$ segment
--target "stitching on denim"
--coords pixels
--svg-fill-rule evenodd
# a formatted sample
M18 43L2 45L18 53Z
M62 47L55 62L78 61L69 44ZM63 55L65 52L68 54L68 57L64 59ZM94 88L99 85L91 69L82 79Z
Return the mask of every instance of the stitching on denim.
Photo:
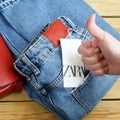
M52 47L54 48L50 51L49 52L49 53L45 55L46 56L42 58L40 62L36 65L34 65L34 62L33 64L29 58L29 56L24 55L29 51L29 49L33 48L39 41L41 39L39 38L37 42L36 40L36 43L28 48L22 55L21 53L21 55L17 61L15 63L16 65L18 61L20 61L26 56L26 57L30 63L32 63L38 70L37 66L38 68L40 64L44 63L47 58L54 52L56 48ZM31 72L30 71L28 75L30 75L32 72L32 70L30 70ZM27 61L24 61L26 64L28 68L29 68L26 62ZM23 72L22 69L21 71Z
M45 57L41 59L41 62L37 64L38 68L40 64L44 63L47 58L54 52L57 48L54 47L52 43L44 36L43 37L47 40L48 40L48 41L50 45L51 43L52 47L48 54L46 55L45 56Z
M63 111L53 104L52 100L51 99L49 94L45 95L49 98L49 102L46 98L45 100L41 99L43 102L43 103L47 104L48 107L49 105L52 110L57 112L57 114L59 114L64 118L68 118L68 117ZM34 87L31 87L34 91L35 93L35 90L38 95L39 96L41 96L38 98L42 98L43 96L40 92L40 91L35 89L35 86L33 86L33 84L29 83L31 84L29 85ZM34 75L31 80L37 81L36 80L36 78ZM35 84L38 84L38 86L40 87L42 86L39 86L39 84L36 82ZM45 89L44 86L43 89ZM41 90L42 88L39 89Z
M31 62L25 54L23 54L22 58L24 59L21 59L25 62L29 70L35 73L35 75L39 74L40 72L38 68ZM32 68L29 66L30 64L32 67Z
M41 62L40 62L36 65L36 67L39 67L40 66L40 64L44 63L46 59L49 58L49 56L51 56L51 55L57 49L53 47L53 49L51 49L51 51L49 51L49 53L45 55L45 57L41 59ZM23 57L23 55L29 51L29 49L33 48L35 45L38 44L38 42L43 41L40 39L43 37L45 38L45 41L47 39L48 40L48 42L50 41L45 36L42 35L42 36L39 37L38 35L36 39L38 40L31 46L25 52L22 56ZM77 33L82 36L83 34L82 33L86 34L84 36L83 39L85 39L87 35L88 36L89 34L85 30L82 31L82 33L79 32L78 30ZM54 88L55 86L58 86L58 84L57 84L57 80L59 81L58 79L55 81L52 84L49 85L49 88L51 86L51 88ZM29 59L29 61L32 61L29 59L29 57L27 57ZM29 74L31 74L32 73L32 71ZM49 43L49 44L52 44L52 43ZM75 31L76 32L76 31ZM85 33L84 32L85 32ZM59 84L60 84L60 83Z
M41 84L38 84L36 77L37 76L33 74L29 77L32 79L28 81L33 85L36 90L37 91L38 91L42 88Z
M72 94L77 101L81 106L81 108L82 106L84 110L88 113L91 111L90 107L84 102L86 101L83 101L77 94L76 96L77 92L76 90L73 94L72 92Z
M50 23L49 23L45 25L35 36L28 46L25 50L26 52L27 48L28 48L32 45L38 40L41 38L43 33L47 30L50 25Z
M22 54L23 55L18 58L14 63L14 66L17 71L22 75L25 76L29 81L30 79L29 75L34 71L32 71L28 72L27 70L28 74L24 73L24 71L23 70L18 68L17 65L18 67L18 62L24 61L22 59L22 57L25 56ZM27 67L30 71L31 69L30 70L28 65ZM25 63L27 66L26 62Z
M68 116L64 113L66 112L64 112L54 104L50 96L50 95L49 93L48 97L50 101L50 103L55 109L61 113L64 118L64 119L68 119Z
M53 48L49 53L50 54L45 55L47 56L40 60L42 61L40 62L36 65L38 67L43 63L47 60L45 59L48 59L51 55L56 49L57 48Z
M44 40L46 40L48 40L48 44L51 44L51 49L48 54L45 55L45 57L40 57L42 58L41 61L42 62L40 62L35 66L39 67L39 65L43 63L55 50L56 49L53 45L52 47L52 43L50 43L50 42L45 36L41 35L43 36L39 36L41 37L39 38L38 39L33 45L28 48L25 52L27 55L27 52L31 49L36 45L37 45L38 42L43 41L43 40L43 39L40 38L44 38ZM28 56L28 58L29 58L29 57Z
M30 77L27 75L22 72L24 71L19 70L16 65L16 63L14 63L14 67L17 71L19 73L23 76L26 77L27 80L30 80ZM16 62L17 62L17 61L16 60Z
M82 40L86 39L87 40L89 40L89 34L84 28L83 31L80 32L77 28L77 30L73 29L70 29L80 35L80 37L82 37L84 38L80 40ZM83 42L84 41L82 41L82 42Z
M62 23L69 28L69 29L79 34L80 36L84 37L84 40L86 38L86 40L89 40L89 36L90 36L89 32L85 29L84 28L80 27L81 30L81 32L79 30L76 26L69 18L66 17L66 16L60 16L60 17L58 17L59 20L61 20ZM68 26L67 23L68 23ZM70 26L72 26L70 27ZM83 31L83 32L82 31ZM82 33L81 33L82 32Z
M48 105L48 107L49 105L51 109L52 107L53 111L57 111L57 113L62 114L60 115L64 117L62 118L68 118L68 116L60 109L56 106L54 104L51 99L50 95L48 93L47 96L49 98L50 102L47 100L44 101L44 103ZM35 93L35 90L38 95L39 97L40 95L40 99L42 95L41 95L39 91L40 90L41 90L43 88L44 89L46 88L43 87L41 89L41 86L36 82L36 81L35 75L34 77L32 77L31 81L35 81L35 84L38 84L38 86L36 87L32 84L30 82L30 86L34 86L32 87L31 87L34 91ZM37 88L39 89L38 91L36 88ZM53 110L53 108L54 108L54 109ZM40 87L40 88L39 88L39 87Z
M43 98L43 97L40 93L40 92L36 90L32 84L28 82L25 83L35 92L33 93L37 95L37 100L38 98L40 102L41 100L40 104L46 107L46 105L48 109L52 111L56 114L59 115L63 118L65 117L66 119L67 117L64 113L64 112L57 108L56 110L56 107L51 104L50 102L46 101L46 98L45 100L41 98ZM48 97L48 96L47 95L47 97ZM33 98L32 97L32 99L33 99ZM63 116L61 116L61 115L62 115Z
M3 3L0 3L0 10L1 12L10 6L17 2L19 0L6 0L8 1L4 1Z
M49 85L44 88L49 91L51 89L53 89L57 87L63 82L62 77L62 69L60 73L57 77L57 79L56 77L54 81L53 79L53 82L49 84Z
M77 87L70 92L73 93L79 89L82 89L90 80L89 79L92 74L91 72L90 72L87 77L83 84Z
M76 88L71 91L71 93L77 101L80 105L81 103L81 105L87 112L88 113L92 110L89 108L91 108L88 104L87 106L87 102L86 104L83 100L82 101L79 95L77 95L78 91L84 87L86 85L88 85L86 84L90 82L90 79L89 79L91 75L91 72L87 79L83 84Z
M15 61L14 66L15 66L15 68L19 73L26 77L28 80L30 80L30 77L29 77L33 72L37 75L38 73L40 73L39 69L28 58L25 54L23 54ZM25 63L28 69L30 70L29 72L27 70L28 74L24 72L21 68L20 70L18 69L17 64L18 62L21 62L21 60L24 61L25 64ZM34 67L34 69L32 69L29 67L28 62ZM24 58L28 60L26 61L23 60ZM34 70L37 72L34 72ZM27 62L27 61L29 61ZM26 57L26 58L25 57ZM37 71L36 71L37 70Z
M61 16L57 18L66 26L70 29L71 28L72 29L76 29L75 25L70 19L65 16ZM66 24L67 22L68 24L69 25Z
M37 39L33 44L29 46L29 49L28 47L24 53L28 52L28 51L34 47L41 41L43 41L44 37L46 39L42 34L39 38L39 35L38 38L35 39ZM42 40L42 38L43 38L43 39Z
M38 67L46 61L46 59L48 59L51 55L53 53L55 53L53 52L57 49L56 48L52 49L49 53L50 54L45 55L47 56L40 60L42 61L40 62L36 65Z
M24 52L26 52L30 47L32 45L38 40L41 38L43 33L45 32L44 29L47 30L48 28L51 24L49 23L47 24L38 32L30 43L25 49Z
M41 41L46 40L48 40L48 44L52 44L53 43L49 43L51 42L44 36L40 34L39 34L34 38L35 42L36 43L34 43L25 50L24 55L26 53L27 55L27 51L28 53L31 48L32 48ZM89 39L88 36L89 36L88 32L84 29L83 28L80 30L71 28L71 30L75 32L80 35L81 38L82 36L82 40L87 39L88 40ZM51 47L48 54L45 54L45 57L42 57L41 55L41 60L36 66L36 67L40 67L38 66L46 61L45 60L57 49L53 46L49 46ZM57 84L57 79L55 82L51 84L51 87L57 86L56 82ZM29 58L29 55L27 58L31 61ZM40 39L43 38L45 39ZM67 20L66 22L68 22Z

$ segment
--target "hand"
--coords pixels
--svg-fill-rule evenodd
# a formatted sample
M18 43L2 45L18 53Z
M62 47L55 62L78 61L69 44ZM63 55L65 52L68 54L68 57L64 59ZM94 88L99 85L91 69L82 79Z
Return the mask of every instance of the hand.
M93 39L88 41L84 43L78 48L78 52L82 55L82 60L85 65L86 69L90 70L94 75L97 75L112 74L110 75L117 74L115 75L120 74L120 42L118 40L108 33L104 31L97 26L95 21L96 15L94 14L88 18L86 25L86 27L90 34L92 34L94 38Z

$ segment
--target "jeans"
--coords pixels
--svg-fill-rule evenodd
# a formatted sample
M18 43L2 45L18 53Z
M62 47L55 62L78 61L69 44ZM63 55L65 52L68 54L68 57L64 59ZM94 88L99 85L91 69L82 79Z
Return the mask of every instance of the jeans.
M24 86L25 89L30 98L41 104L47 108L55 114L59 119L64 120L79 120L81 119L92 110L108 91L112 86L118 78L119 76L112 75L96 76L90 75L87 79L83 84L76 88L64 88L63 85L62 64L61 57L61 45L56 48L45 38L41 35L44 31L48 26L44 27L47 23L52 22L60 16L67 16L59 18L64 24L70 28L72 27L73 31L66 37L71 38L77 38L82 40L83 42L92 38L92 37L87 31L85 26L88 16L94 13L96 13L97 17L96 21L98 26L111 34L119 40L120 38L120 34L117 32L98 15L95 11L82 0L50 0L46 0L42 1L34 0L34 2L31 0L0 0L0 31L10 49L13 53L16 59L15 66L19 73L26 77L26 80ZM70 18L73 22L68 22L70 21L66 18Z

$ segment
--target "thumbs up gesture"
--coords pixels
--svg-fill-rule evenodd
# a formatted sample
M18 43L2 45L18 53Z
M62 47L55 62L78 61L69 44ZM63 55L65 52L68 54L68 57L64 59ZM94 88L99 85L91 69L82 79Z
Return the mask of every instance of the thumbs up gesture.
M111 35L97 26L95 21L96 15L94 14L88 18L86 25L86 27L90 34L94 37L93 39L88 41L84 43L78 48L78 52L82 55L82 60L85 65L86 69L90 70L93 74L98 76L106 74L116 75L120 74L120 41L119 41Z

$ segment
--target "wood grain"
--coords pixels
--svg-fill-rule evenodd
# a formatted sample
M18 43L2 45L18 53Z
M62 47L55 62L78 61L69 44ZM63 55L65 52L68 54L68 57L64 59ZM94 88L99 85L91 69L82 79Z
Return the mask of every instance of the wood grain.
M50 112L46 109L41 106L35 102L3 102L1 103L0 104L0 120L58 120L57 117ZM120 101L114 101L110 100L112 101L102 101L95 107L93 111L82 120L120 120Z
M85 0L88 4L96 10L100 15L105 16L110 16L115 17L116 16L120 16L120 1L118 0Z
M105 19L116 31L120 32L120 18L119 17L117 18L102 18Z
M3 102L1 103L0 104L0 120L58 120L55 115L54 115L46 109L41 106L35 102Z
M90 114L86 116L83 120L120 120L120 101L114 101L110 100L112 101L101 101Z
M0 120L58 120L56 116L46 109L39 104L31 100L27 95L24 90L20 93L13 93L2 98L0 98ZM111 89L105 96L100 103L96 106L94 110L86 116L83 120L120 120L120 78L113 86ZM85 0L88 4L96 10L109 24L119 32L120 32L120 0Z

